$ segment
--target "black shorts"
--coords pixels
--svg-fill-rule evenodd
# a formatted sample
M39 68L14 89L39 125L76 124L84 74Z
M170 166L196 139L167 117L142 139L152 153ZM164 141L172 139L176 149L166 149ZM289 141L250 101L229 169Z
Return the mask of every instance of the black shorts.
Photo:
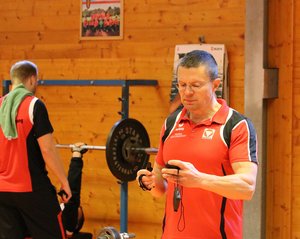
M65 239L61 216L61 210L57 198L55 188L47 190L42 190L35 192L22 193L0 192L0 239L22 239L29 234L34 239Z

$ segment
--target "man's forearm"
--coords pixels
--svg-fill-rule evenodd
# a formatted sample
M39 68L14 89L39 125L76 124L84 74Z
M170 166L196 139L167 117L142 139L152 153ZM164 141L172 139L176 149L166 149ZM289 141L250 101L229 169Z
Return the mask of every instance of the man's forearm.
M66 185L67 183L67 177L65 172L60 158L56 150L52 134L47 134L37 139L45 162L47 167L52 171L59 180L61 184Z
M59 180L61 184L66 184L67 182L67 177L64 169L60 159L56 152L53 150L50 150L42 152L46 165L55 175Z
M199 185L201 189L207 190L218 194L230 199L241 200L250 200L254 194L255 188L255 181L251 180L248 175L240 174L236 174L225 176L219 176L206 174L205 176L201 176L201 179Z

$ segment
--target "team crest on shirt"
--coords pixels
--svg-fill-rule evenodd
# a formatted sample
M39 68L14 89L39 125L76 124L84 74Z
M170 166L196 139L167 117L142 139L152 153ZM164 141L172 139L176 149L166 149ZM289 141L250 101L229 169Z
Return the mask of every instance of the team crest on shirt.
M171 134L170 138L181 138L186 137L184 125L184 123L180 123L179 122L178 127L175 128L173 133Z
M184 123L179 123L178 126L179 127L174 130L177 131L184 131L184 127L183 129Z
M215 132L215 129L210 129L206 128L203 133L202 138L203 139L213 140L212 139Z

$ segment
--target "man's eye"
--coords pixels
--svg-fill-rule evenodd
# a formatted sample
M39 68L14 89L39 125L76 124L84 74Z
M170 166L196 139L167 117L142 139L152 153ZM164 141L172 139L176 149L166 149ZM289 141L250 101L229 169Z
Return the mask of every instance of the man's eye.
M191 86L191 87L196 88L200 88L202 86L199 84L194 84L192 85Z

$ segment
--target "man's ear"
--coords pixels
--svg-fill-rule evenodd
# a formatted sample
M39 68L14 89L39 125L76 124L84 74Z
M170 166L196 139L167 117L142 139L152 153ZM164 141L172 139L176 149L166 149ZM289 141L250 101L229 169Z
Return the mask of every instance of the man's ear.
M213 83L213 88L214 92L217 90L221 82L221 80L222 79L218 78L214 80Z
M29 81L29 82L31 86L35 84L35 77L34 75L30 76Z

